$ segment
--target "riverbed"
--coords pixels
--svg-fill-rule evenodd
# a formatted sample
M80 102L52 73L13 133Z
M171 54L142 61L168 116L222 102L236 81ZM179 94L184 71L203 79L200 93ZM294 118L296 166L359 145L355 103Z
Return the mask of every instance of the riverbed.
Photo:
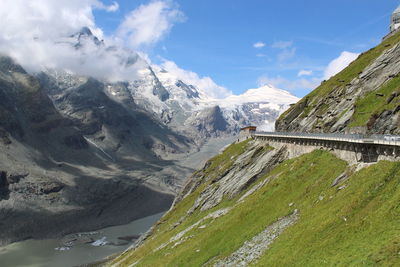
M115 253L121 252L128 248L136 239L140 234L144 233L155 223L162 217L163 213L154 215L137 220L125 225L110 227L91 232L73 234L61 239L33 240L28 240L11 244L4 247L0 247L0 267L71 267L93 262L100 260Z

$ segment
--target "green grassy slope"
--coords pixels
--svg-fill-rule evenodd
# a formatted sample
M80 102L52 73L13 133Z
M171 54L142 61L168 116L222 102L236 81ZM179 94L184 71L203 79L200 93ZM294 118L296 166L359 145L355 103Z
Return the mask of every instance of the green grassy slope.
M300 212L300 219L295 224L284 231L254 266L269 266L374 265L400 265L400 163L382 162L354 173L345 162L324 151L315 151L309 154L284 162L260 179L257 183L261 183L265 179L274 178L242 202L237 202L241 195L233 199L227 200L211 210L203 212L197 211L185 218L179 226L172 227L190 208L199 194L203 191L207 183L201 185L196 191L176 205L173 211L164 216L149 239L140 247L134 251L129 251L114 260L122 266L127 266L139 260L138 266L193 266L212 265L216 260L226 257L278 219L291 213L297 208ZM226 207L234 207L228 214L213 220L209 219L201 223L205 228L195 227L183 236L186 241L176 245L174 241L161 249L154 250L173 236L195 223L211 212ZM227 152L214 159L214 163L230 161L243 151L246 145L242 143L231 147ZM334 179L344 172L349 172L349 179L334 187L330 186Z
M376 119L382 112L396 109L400 104L400 77L395 77L379 89L379 90L371 92L362 98L361 98L356 101L354 114L349 125L351 127L362 126L366 126L373 123L374 118Z

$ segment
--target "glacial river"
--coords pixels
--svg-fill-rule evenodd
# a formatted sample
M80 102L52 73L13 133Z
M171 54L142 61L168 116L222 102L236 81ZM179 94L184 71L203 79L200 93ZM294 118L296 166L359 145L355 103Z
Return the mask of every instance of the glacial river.
M78 234L73 235L67 238L59 239L37 240L28 240L11 244L4 247L0 247L0 267L70 267L93 262L102 259L115 253L121 252L128 248L133 243L126 240L145 232L156 222L162 217L163 213L154 215L137 220L125 225L110 227L93 232ZM75 236L80 236L79 241L75 240Z

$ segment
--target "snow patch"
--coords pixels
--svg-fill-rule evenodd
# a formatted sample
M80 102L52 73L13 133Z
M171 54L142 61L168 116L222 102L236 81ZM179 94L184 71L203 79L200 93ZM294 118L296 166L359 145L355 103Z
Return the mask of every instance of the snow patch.
M100 239L95 241L90 245L98 247L100 246L104 246L110 243L107 241L107 237L103 237Z

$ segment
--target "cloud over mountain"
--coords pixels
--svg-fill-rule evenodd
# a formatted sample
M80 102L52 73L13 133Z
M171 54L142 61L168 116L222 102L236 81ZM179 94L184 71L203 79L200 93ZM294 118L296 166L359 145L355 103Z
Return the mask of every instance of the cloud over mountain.
M48 68L60 69L70 72L113 81L124 80L134 80L138 69L145 67L147 63L143 58L148 57L142 53L125 49L123 45L128 44L135 47L145 44L152 44L161 40L178 20L182 20L184 16L171 1L153 1L146 5L141 5L130 13L120 25L117 32L106 37L101 28L97 26L93 12L97 9L113 12L119 9L118 3L107 5L98 0L1 0L0 5L0 23L2 27L0 31L0 52L9 55L14 58L29 71L36 72ZM144 55L140 58L138 54Z
M173 75L184 81L197 87L205 93L211 97L219 99L232 95L232 92L224 87L220 86L213 81L210 77L200 77L197 73L190 71L185 70L178 67L176 63L171 61L164 61L161 67Z

